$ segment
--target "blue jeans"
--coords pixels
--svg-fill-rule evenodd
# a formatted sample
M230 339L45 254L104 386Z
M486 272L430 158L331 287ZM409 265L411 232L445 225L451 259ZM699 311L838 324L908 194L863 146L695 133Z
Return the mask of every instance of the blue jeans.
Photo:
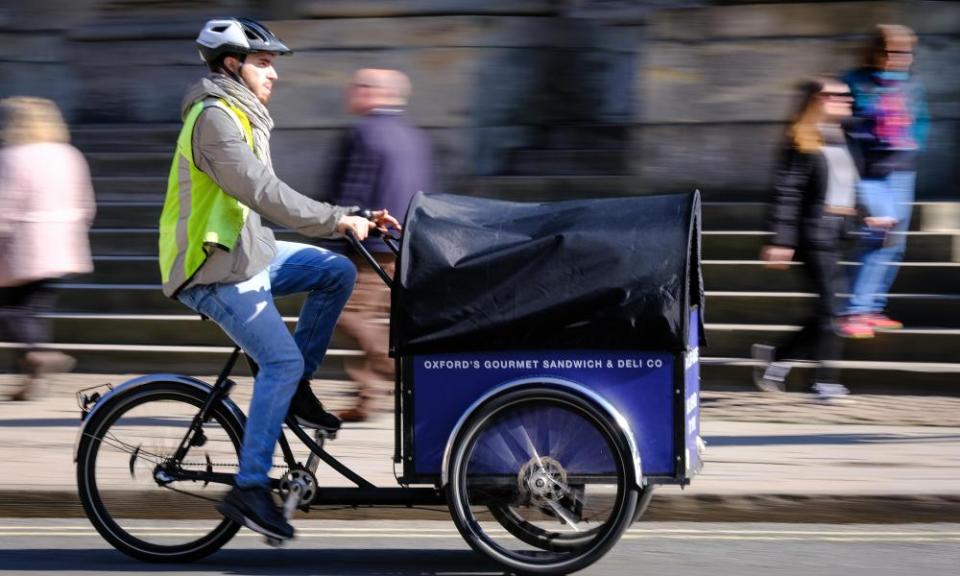
M887 295L899 271L899 264L902 260L906 246L906 232L909 228L914 199L916 172L893 171L885 179L865 179L860 182L859 193L861 202L866 206L870 216L884 216L899 219L884 247L870 249L862 246L858 251L861 265L855 275L852 287L852 295L846 310L847 314L881 313L887 304Z
M193 286L181 292L177 298L192 309L215 321L259 366L247 420L236 485L241 487L268 486L273 454L292 398L301 379L310 377L323 360L338 318L352 291L356 277L356 269L349 259L319 247L288 242L277 242L277 255L267 268L255 276L242 282ZM274 303L274 297L309 292L300 313L295 332L291 335Z

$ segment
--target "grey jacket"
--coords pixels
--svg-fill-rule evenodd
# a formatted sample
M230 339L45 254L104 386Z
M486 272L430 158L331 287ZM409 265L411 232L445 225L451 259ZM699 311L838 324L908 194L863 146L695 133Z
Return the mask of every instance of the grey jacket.
M266 268L276 255L275 238L271 229L262 224L261 216L310 237L329 237L336 234L336 226L341 217L354 211L357 207L341 207L313 200L295 191L281 180L256 156L247 143L241 130L227 112L218 107L208 107L198 117L192 137L194 161L198 168L213 179L225 192L249 207L250 211L233 251L213 246L206 261L192 278L177 278L175 273L163 287L164 294L171 297L184 288L199 284L242 281L251 278ZM203 79L188 90L182 105L183 118L197 101L208 98L225 97L224 93L209 80ZM190 205L190 190L181 186L181 221L185 227Z

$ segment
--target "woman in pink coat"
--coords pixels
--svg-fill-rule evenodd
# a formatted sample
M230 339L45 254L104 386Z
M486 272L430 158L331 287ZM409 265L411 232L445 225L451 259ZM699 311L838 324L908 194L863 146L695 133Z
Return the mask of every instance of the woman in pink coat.
M73 365L73 359L61 353L42 349L52 340L50 322L43 315L52 311L55 302L54 281L67 275L92 272L88 230L95 212L95 202L87 164L81 153L69 143L69 132L56 105L48 100L29 97L12 97L0 101L0 281L0 330L5 328L10 337L24 346L17 364L25 377L12 399L26 399L43 373L69 370Z

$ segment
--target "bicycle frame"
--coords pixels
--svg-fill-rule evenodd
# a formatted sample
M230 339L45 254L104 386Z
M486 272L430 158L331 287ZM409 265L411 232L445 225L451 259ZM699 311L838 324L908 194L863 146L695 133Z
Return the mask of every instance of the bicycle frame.
M285 422L288 428L310 451L309 466L314 457L357 486L352 488L329 488L319 487L313 500L304 505L347 505L351 506L370 505L442 505L447 502L439 487L426 488L394 487L378 487L355 472L323 448L323 435L319 434L314 438L292 418L287 418ZM173 459L174 463L182 460L193 444L195 436L207 419L211 407L227 396L235 384L229 377L242 352L239 347L235 347L217 379L205 404L194 418ZM200 472L172 469L167 471L172 480L183 480L220 483L233 485L235 475L209 472ZM387 286L392 288L393 280L352 232L347 234L347 239L374 269ZM278 441L286 464L291 469L301 469L306 468L297 461L285 432L281 431ZM395 417L396 417L394 463L402 462L400 451L402 413L400 394L396 394ZM399 252L398 239L388 234L381 238L395 255ZM252 373L255 377L259 368L253 360L246 357ZM400 362L398 358L396 365L398 377L395 383L399 389ZM282 480L272 479L271 488L278 488Z

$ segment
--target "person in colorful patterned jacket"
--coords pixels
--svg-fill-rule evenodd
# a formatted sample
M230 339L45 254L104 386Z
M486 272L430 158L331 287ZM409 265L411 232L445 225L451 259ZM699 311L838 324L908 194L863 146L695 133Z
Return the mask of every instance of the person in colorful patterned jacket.
M897 275L905 250L915 190L918 157L927 138L929 119L922 85L911 71L917 38L909 28L899 25L878 25L869 48L866 65L844 75L843 79L850 87L854 98L853 113L856 121L849 124L848 134L854 153L858 156L862 178L859 185L859 201L867 211L865 240L860 249L860 266L853 282L852 295L845 313L844 327L847 331L869 337L875 329L898 329L903 325L885 314L888 293Z

